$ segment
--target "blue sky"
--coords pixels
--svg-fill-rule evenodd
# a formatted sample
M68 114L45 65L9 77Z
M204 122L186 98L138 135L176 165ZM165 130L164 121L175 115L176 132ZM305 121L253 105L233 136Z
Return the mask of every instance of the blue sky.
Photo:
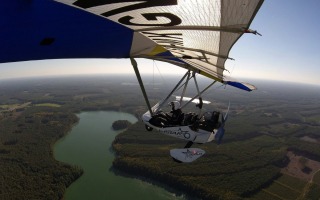
M251 25L251 29L256 29L264 36L260 37L253 37L250 35L244 35L234 47L231 52L230 56L236 58L233 74L235 76L255 77L264 79L279 80L320 84L320 62L319 58L320 52L319 47L320 43L320 39L319 35L320 27L319 21L320 17L320 1L316 0L265 0L265 1L255 19Z
M231 76L239 79L243 78L251 78L309 83L320 85L320 52L319 48L320 42L320 38L319 34L320 30L320 0L266 0L251 25L251 29L256 30L262 34L262 37L249 34L245 34L234 46L230 53L230 57L235 58L235 61L227 61L226 67L231 72ZM129 59L95 59L87 60L84 59L80 60L60 60L40 61L0 64L0 79L18 77L49 75L87 74L108 73L134 73L130 63ZM175 66L160 62L156 63L162 74L171 73L183 73L184 71ZM152 61L144 60L138 60L139 68L143 74L152 73L155 69Z

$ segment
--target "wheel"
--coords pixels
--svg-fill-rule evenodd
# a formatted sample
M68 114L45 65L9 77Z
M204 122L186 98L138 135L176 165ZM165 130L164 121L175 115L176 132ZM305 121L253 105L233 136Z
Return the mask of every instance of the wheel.
M148 131L152 131L153 129L153 128L147 125L145 125L146 130Z

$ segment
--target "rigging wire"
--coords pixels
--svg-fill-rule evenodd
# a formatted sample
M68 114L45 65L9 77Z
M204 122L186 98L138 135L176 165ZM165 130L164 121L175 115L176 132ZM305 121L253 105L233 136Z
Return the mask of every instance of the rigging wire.
M154 77L155 79L154 74L155 62L153 59L153 87L152 85L153 89L153 93L155 93L155 81Z
M232 70L230 71L230 75L231 77L235 68L236 62L233 62Z
M163 83L164 83L165 87L167 87L166 82L163 76L162 75L162 74L159 69L154 59L153 61L154 65L157 69L158 73L159 73Z
M166 82L159 69L154 59L153 61L153 87L152 85L153 89L152 91L153 93L153 97L157 99L158 97L159 99L158 94L158 92L156 92L156 85L155 81L156 77L155 72L156 74L155 68L157 69L159 76L160 74L161 79L160 84L163 84L165 88L168 88L166 84ZM159 89L159 84L158 86L158 91Z

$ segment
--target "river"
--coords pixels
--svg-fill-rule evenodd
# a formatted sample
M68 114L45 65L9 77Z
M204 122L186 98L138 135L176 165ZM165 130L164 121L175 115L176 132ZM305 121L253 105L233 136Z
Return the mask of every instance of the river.
M136 117L128 113L107 111L83 112L77 115L80 119L78 124L63 138L54 145L54 155L57 160L67 163L79 166L84 169L84 174L69 187L67 188L64 199L67 200L95 199L99 200L114 199L136 199L145 200L183 199L183 197L178 197L162 188L140 180L116 175L111 170L112 162L114 158L114 154L111 149L112 142L116 135L121 131L114 131L112 128L112 123L117 120L127 120L133 123L137 121Z

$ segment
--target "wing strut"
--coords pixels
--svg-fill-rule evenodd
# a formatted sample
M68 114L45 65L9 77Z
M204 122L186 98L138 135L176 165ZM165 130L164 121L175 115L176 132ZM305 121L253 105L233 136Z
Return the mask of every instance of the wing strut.
M182 101L185 94L187 88L188 82L190 79L190 74L189 72L185 83L184 86L182 94L181 93L180 105L182 105Z
M191 102L198 97L199 97L199 94L201 95L202 94L207 90L218 81L215 81L213 82L204 89L199 93L198 94L198 95L195 96L191 99L185 104L181 106L181 110L182 109L185 107Z
M154 113L157 113L159 109L161 109L168 100L172 95L175 91L177 91L183 87L182 95L180 101L180 108L182 109L195 99L199 97L199 104L196 106L200 108L199 115L201 114L201 110L203 102L202 101L201 94L202 94L206 91L213 85L218 81L215 81L210 84L205 88L201 91L199 89L196 78L195 77L195 73L194 71L191 77L191 72L189 69L185 74L173 89L168 95L167 97L163 99L155 105L152 109ZM182 100L184 97L189 80L193 78L194 79L198 94L193 97L193 98L183 105L182 104ZM186 80L183 84L182 82L186 79Z
M165 99L161 100L156 106L153 107L155 108L154 111L156 112L160 109L158 108L162 108L163 106L175 91L177 91L177 89L188 75L189 78L190 70L188 70L182 78L177 84L174 88Z
M150 103L147 96L142 80L138 69L137 63L134 58L130 57L131 63L133 67L137 78L142 92L144 97L149 111L151 115L152 117L153 115L153 113L151 108Z
M202 93L201 94L199 88L196 78L195 74L194 72L193 76L196 87L198 93L199 99L199 104L197 104L197 107L199 107L199 115L198 113L199 117L201 114L203 103L201 95Z

